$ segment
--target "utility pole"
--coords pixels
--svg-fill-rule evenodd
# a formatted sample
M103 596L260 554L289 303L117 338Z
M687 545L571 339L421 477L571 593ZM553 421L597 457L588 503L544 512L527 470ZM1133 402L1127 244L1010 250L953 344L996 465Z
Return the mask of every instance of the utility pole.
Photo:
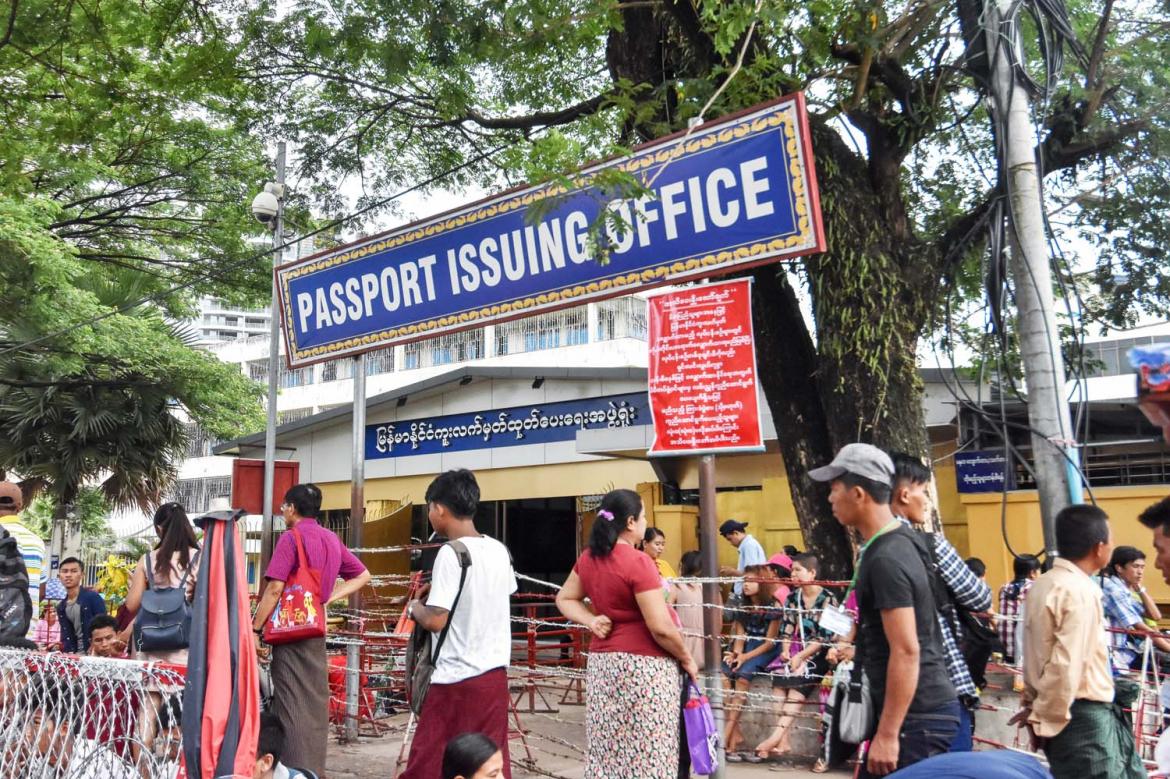
M1013 27L1003 23L1008 15L1019 10L1012 0L986 0L985 19L993 108L1004 154L1002 179L1008 188L1011 223L1011 267L1017 303L1017 332L1027 388L1028 419L1032 432L1032 448L1041 510L1046 557L1051 561L1056 556L1055 516L1063 507L1083 501L1074 432L1065 391L1066 374L1061 349L1052 288L1053 283L1035 146L1036 136L1027 90L1013 67L1016 53L1023 50Z
M366 356L363 352L353 359L353 400L351 468L351 507L348 534L348 541L351 548L358 549L362 547L365 516L364 481L365 454L366 394ZM347 647L346 700L347 714L344 731L346 743L357 743L359 732L361 655L358 639L354 638ZM349 600L352 623L346 627L352 632L358 633L363 619L361 615L362 597L360 591L352 594Z
M717 605L721 598L719 585L709 580L702 585L705 644L706 649L703 668L706 679L707 691L715 719L717 732L722 736L725 718L722 695L722 681L720 669L721 650L719 637L722 631L722 611ZM699 462L699 510L700 528L701 574L705 579L713 579L719 576L718 556L717 552L716 479L715 457L711 455L702 455ZM725 745L721 744L715 770L711 776L715 779L724 779Z
M261 565L259 575L261 583L271 557L273 548L274 516L273 495L275 478L275 460L279 363L279 348L280 330L278 288L274 271L272 276L267 401L267 420L265 436L264 475L261 541ZM286 145L283 141L278 143L276 162L276 182L279 204L274 224L273 241L273 270L280 265L284 244L283 222Z

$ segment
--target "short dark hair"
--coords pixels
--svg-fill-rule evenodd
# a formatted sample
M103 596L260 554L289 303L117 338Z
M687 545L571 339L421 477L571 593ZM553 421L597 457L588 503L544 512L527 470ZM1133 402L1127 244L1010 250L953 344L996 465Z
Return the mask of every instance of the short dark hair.
M900 481L907 481L913 484L925 484L931 480L931 470L917 457L901 452L888 452L894 467L894 474L893 483L896 484Z
M1164 535L1170 535L1170 497L1168 497L1146 508L1138 517L1140 523L1148 528L1155 529L1161 527Z
M660 529L656 527L648 527L644 534L643 542L648 543L655 540L656 538L661 537L665 540L665 533Z
M986 575L987 569L986 563L981 559L977 557L969 557L964 562L968 569L978 577L982 578Z
M106 614L100 614L93 617L89 626L89 634L91 638L96 630L106 628L110 628L117 632L118 625L117 621L113 616Z
M699 576L701 572L701 553L696 550L692 550L683 554L680 560L680 575L686 577L692 577Z
M435 478L428 487L424 497L427 503L435 503L445 506L451 514L458 518L467 519L473 518L477 511L480 498L480 489L473 473L465 468L443 472Z
M816 555L807 552L798 554L792 557L793 564L799 563L806 569L816 572L819 571L819 561Z
M285 731L278 717L270 712L261 713L257 752L257 759L271 753L274 759L274 764L280 761L283 755L285 747Z
M848 489L858 487L868 494L874 502L883 505L888 505L890 501L892 492L892 485L870 479L847 471L838 478Z
M300 517L315 518L319 516L322 499L322 492L315 484L307 483L294 485L285 493L284 502L293 506L296 512Z
M784 545L783 549L784 553L791 557L798 555L802 552L794 545L788 544L789 545Z
M444 750L441 775L443 779L454 779L458 776L470 778L500 749L492 739L481 733L462 733L449 741Z
M80 569L84 570L84 566L79 558L72 556L67 557L59 563L58 570L59 570L68 564L77 564Z
M1088 556L1096 545L1107 541L1109 537L1108 515L1096 506L1085 504L1078 504L1065 507L1059 512L1055 521L1055 532L1057 549L1061 557L1074 561L1082 560Z
M1020 580L1028 578L1034 572L1040 570L1041 566L1041 562L1036 556L1028 554L1024 554L1015 557L1013 561L1013 571L1015 580Z
M1136 547L1123 545L1115 548L1106 572L1111 575L1117 575L1117 568L1126 566L1137 560L1146 560L1146 554Z

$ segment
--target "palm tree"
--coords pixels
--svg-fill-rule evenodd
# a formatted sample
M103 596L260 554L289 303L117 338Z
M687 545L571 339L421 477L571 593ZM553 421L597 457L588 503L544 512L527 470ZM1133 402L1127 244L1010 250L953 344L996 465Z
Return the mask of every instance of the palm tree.
M0 464L24 477L28 494L44 489L53 497L59 518L63 518L86 484L97 484L111 505L120 508L136 506L149 512L173 483L188 442L184 424L172 413L173 389L146 376L126 374L113 381L99 376L78 376L76 384L47 386L0 386Z

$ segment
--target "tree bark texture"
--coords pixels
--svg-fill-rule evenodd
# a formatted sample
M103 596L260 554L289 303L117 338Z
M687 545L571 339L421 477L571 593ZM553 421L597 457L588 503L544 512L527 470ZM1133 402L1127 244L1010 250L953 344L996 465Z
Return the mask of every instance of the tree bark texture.
M785 267L767 266L754 272L753 313L759 374L775 424L779 444L806 547L819 556L824 576L846 577L852 568L852 548L847 535L831 514L825 486L807 478L808 469L827 463L839 447L858 440L919 455L927 453L922 388L915 359L919 337L929 318L938 284L938 257L933 247L914 238L901 189L902 150L895 137L873 132L867 159L849 147L835 129L813 120L813 147L828 246L827 252L802 260L814 308L815 339L806 324ZM640 5L622 10L623 28L610 34L606 60L613 78L660 87L668 70L696 78L720 63L713 46L700 46L701 28L684 24L693 8L689 0L679 0L661 8ZM663 41L684 41L687 54L664 56ZM627 126L626 131L649 141L649 125Z

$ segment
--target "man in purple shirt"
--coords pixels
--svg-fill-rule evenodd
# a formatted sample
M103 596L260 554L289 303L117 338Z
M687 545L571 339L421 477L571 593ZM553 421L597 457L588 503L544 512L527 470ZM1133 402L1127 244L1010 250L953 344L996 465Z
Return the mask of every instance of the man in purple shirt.
M321 492L315 484L300 484L286 492L281 511L288 531L282 535L275 548L265 575L268 581L253 619L257 650L261 650L263 627L279 603L286 582L298 568L295 534L300 536L309 567L321 571L320 602L341 601L367 584L371 578L368 570L344 545L336 534L320 526L316 520L321 504ZM288 736L285 759L288 764L311 770L318 775L324 775L327 744L329 691L325 639L321 637L272 646L273 710ZM334 588L339 577L344 582Z

